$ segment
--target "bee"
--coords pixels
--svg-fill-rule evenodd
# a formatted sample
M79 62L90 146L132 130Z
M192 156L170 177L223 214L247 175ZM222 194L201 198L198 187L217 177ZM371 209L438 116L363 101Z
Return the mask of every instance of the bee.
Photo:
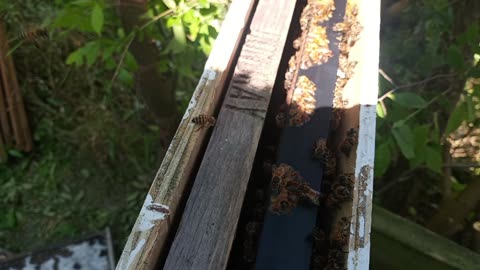
M338 108L334 108L332 111L332 116L330 120L330 128L333 130L335 130L339 128L343 117L344 111L344 109Z
M203 114L201 114L197 116L192 118L192 123L199 125L199 127L195 130L197 131L203 128L206 128L214 126L216 122L216 119L212 116L207 115Z
M350 174L342 174L338 176L338 183L341 185L346 187L350 189L353 189L354 185L354 182L353 173L348 173Z
M304 55L302 56L301 67L303 69L307 69L316 64L322 64L327 62L329 58L333 57L333 53L329 47L329 41L327 35L326 28L315 24L310 28L306 38L306 42L304 51Z
M335 9L334 1L333 0L329 0L327 1L309 1L310 3L309 4L313 6L314 17L312 20L316 23L324 22L325 21L329 20L332 16Z
M162 205L151 204L151 205L146 206L147 209L153 211L157 212L167 215L171 214L168 208Z
M319 228L315 227L312 233L313 243L313 252L311 260L312 269L322 269L322 266L326 264L327 262L327 257L322 255L322 251L327 249L328 245L325 232Z
M310 80L305 76L300 76L297 81L292 100L288 112L288 122L290 126L300 126L310 120L311 116L314 112L316 101L315 97L316 85Z
M335 246L345 247L348 243L349 237L351 235L350 228L351 224L349 219L347 218L349 217L342 217L335 226L335 229L332 235L332 240Z
M324 166L324 172L326 176L331 176L335 174L336 170L336 158L332 155L327 161L327 162Z
M245 227L245 238L243 244L244 249L244 253L243 257L245 261L250 262L254 262L256 257L256 250L255 250L257 238L261 225L260 223L256 222L248 222Z
M293 55L289 60L288 64L288 68L286 73L285 75L284 88L288 90L291 88L295 72L297 69L297 64L296 55Z
M353 128L351 128L351 129L347 131L346 137L341 144L340 147L341 152L347 157L349 157L352 150L358 143L358 131Z
M279 214L288 214L296 207L301 199L307 200L316 205L320 205L321 194L309 186L298 173L291 166L284 164L280 164L279 166L275 166L272 172L271 191L270 204L269 211Z
M325 266L324 270L337 270L342 269L340 270L346 269L345 265L347 257L346 256L347 252L342 251L337 249L330 249L328 253L327 265Z
M338 208L343 202L350 201L353 199L351 191L349 188L344 186L337 183L336 183L332 185L331 192L327 198L326 199L326 205L329 209L334 207Z
M275 119L276 125L280 128L284 128L286 124L287 120L287 116L286 112L287 110L287 106L286 104L282 104L279 109L279 112L276 114Z
M319 192L310 187L306 182L301 181L290 181L285 187L291 195L296 196L302 199L305 199L309 201L315 205L319 205L320 203L320 199L322 196Z
M34 41L40 39L47 39L49 38L49 34L46 28L31 28L22 32L18 35L17 39L23 41Z
M319 138L315 143L315 145L313 151L313 157L316 159L320 160L321 163L325 165L328 161L329 158L331 158L331 154L332 155L330 151L327 147L325 138Z

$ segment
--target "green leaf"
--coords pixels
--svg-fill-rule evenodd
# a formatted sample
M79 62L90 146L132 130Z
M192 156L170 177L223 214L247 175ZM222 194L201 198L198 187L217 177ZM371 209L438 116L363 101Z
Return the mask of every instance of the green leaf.
M175 9L177 6L175 0L163 0L163 3L170 9Z
M120 81L125 84L130 86L133 85L134 79L131 73L126 70L127 69L121 68L118 75L119 82Z
M10 149L9 151L8 149L8 154L11 156L18 158L22 158L23 156L23 154L19 151L14 149Z
M375 153L375 164L374 168L375 172L375 176L379 177L383 175L385 173L389 166L392 160L392 155L390 147L389 141L384 141L384 142L377 147L376 146Z
M0 211L0 229L12 229L16 227L17 222L16 213L14 208L11 208L7 210L6 209L2 209L0 210L5 210L7 211Z
M460 49L457 46L453 45L448 49L447 54L447 61L449 65L458 70L462 69L464 65L464 61L463 56Z
M475 120L475 107L472 96L470 95L466 95L465 99L466 101L467 116L467 120L470 122L474 122Z
M420 96L414 93L408 92L404 92L406 93L395 93L388 95L389 98L400 105L409 108L423 108L426 106L427 102Z
M174 36L177 46L180 46L174 51L180 52L178 51L183 51L186 46L187 40L186 42L186 37L184 29L183 24L179 23L181 24L174 25L173 28L173 32Z
M425 150L426 157L425 161L428 168L437 173L441 174L442 162L442 155L440 147L435 148L431 146L427 146Z
M456 192L461 192L468 186L465 184L461 184L463 183L458 182L458 180L452 176L451 178L452 190Z
M449 134L457 129L468 117L468 112L465 103L463 102L459 104L458 104L451 114L448 120L447 125L445 132L445 134Z
M427 157L425 154L425 150L427 143L429 140L429 135L430 131L429 129L429 125L420 125L415 127L413 131L414 137L414 146L415 156L414 158L409 160L410 166L412 168L422 165Z
M96 33L100 35L101 32L103 28L104 20L104 16L102 7L98 4L95 4L93 8L92 14L91 17L91 23L93 28Z
M383 107L382 104L378 103L377 102L376 112L378 117L381 118L385 118L386 114L386 112Z
M403 121L399 121L394 124L393 130L392 128L393 135L399 148L402 153L407 159L411 159L415 157L414 146L414 139L413 134L409 126L405 125Z

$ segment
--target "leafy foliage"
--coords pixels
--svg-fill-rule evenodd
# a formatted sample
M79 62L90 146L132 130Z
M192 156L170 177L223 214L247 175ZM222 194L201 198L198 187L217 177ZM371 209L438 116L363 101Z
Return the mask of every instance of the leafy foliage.
M137 68L136 61L128 51L129 42L134 38L151 38L162 55L160 69L167 75L176 74L179 111L187 103L215 38L228 3L205 1L149 1L146 24L131 35L126 34L109 1L97 0L57 0L46 3L33 0L0 2L0 10L6 21L18 75L32 127L35 149L31 154L9 149L9 163L0 164L0 247L17 252L38 248L63 239L111 226L115 247L120 250L134 222L147 191L159 165L167 143L163 129L154 122L151 114L137 98L134 90L134 73ZM49 39L31 43L20 43L14 37L33 26L41 26L49 29Z
M408 160L409 170L424 166L438 174L442 165L442 140L457 129L464 122L474 123L478 118L474 112L480 105L479 92L465 90L460 94L461 98L459 102L447 99L455 90L451 86L436 84L437 80L453 78L466 78L480 71L478 63L471 62L468 58L479 52L480 31L477 24L473 24L457 37L453 37L454 19L453 7L447 1L419 1L411 3L409 11L401 15L401 22L391 28L384 26L382 39L381 64L391 77L408 83L396 85L381 76L380 83L381 97L377 106L377 155L381 156L376 164L375 173L378 179L392 166L399 161L395 158L384 158L388 154ZM440 115L450 115L447 119L439 118ZM434 75L439 71L447 71L447 73ZM471 53L466 59L465 52Z

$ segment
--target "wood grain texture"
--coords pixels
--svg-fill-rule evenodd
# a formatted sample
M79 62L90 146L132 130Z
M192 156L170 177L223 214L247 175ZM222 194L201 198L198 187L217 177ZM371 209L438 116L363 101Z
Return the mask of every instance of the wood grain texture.
M12 57L7 55L9 50L8 41L5 24L0 20L0 67L5 101L7 113L10 119L10 122L13 133L15 143L14 145L17 149L25 151L31 151L33 144L22 97Z
M201 156L200 150L203 143L206 139L206 129L196 131L197 127L191 122L192 118L201 114L212 115L226 83L226 78L233 68L231 64L234 59L250 13L255 1L251 0L236 0L231 5L225 19L198 85L194 92L187 110L168 149L163 161L154 180L125 246L116 269L154 269L160 255L164 249L166 240L172 229L172 222L178 215L180 202L185 191L195 163Z
M286 0L260 0L251 23L250 32L242 49L233 78L218 117L217 122L198 173L175 239L167 259L164 269L225 269L227 263L253 162L276 75L284 47L296 1Z

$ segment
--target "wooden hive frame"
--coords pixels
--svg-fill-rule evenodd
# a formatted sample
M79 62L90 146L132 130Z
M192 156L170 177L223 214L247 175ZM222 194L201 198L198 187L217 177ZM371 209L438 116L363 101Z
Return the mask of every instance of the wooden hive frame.
M202 160L201 145L207 140L205 128L195 133L196 126L191 122L193 118L202 114L212 115L219 104L228 75L233 69L232 61L237 50L250 12L255 1L236 0L232 4L217 41L193 97L143 205L116 269L151 269L157 266L160 254L166 255L169 240L181 213L181 201L185 199L185 194L188 180L194 176L195 163ZM351 50L349 58L358 62L353 75L345 87L343 95L349 100L340 127L336 130L338 134L345 134L350 127L358 127L358 144L353 154L339 161L341 169L354 174L355 182L352 202L343 205L332 223L341 217L350 217L350 235L348 241L348 269L369 269L369 259L372 195L373 191L373 168L375 137L375 123L378 86L379 24L380 8L380 1L357 0L359 11L358 18L363 29L360 38ZM228 193L233 197L223 198L217 194L228 187L223 185L219 188L211 178L215 178L214 168L204 168L208 173L199 175L205 179L194 185L190 205L187 204L187 216L180 224L188 228L181 231L179 240L166 263L168 269L173 269L177 266L202 269L210 265L214 269L224 269L233 234L232 230L238 220L238 202L243 200L245 189L244 175L250 173L251 165L245 165L247 171L243 172L239 186L229 186L237 190L238 194ZM240 90L246 99L237 104L232 103L232 98L238 98L239 94L228 95L223 105L228 109L239 110L246 106L260 106L261 110L247 110L260 121L244 121L245 128L249 129L260 124L266 112L262 103L257 102L261 97L255 93ZM203 221L195 211L222 213L224 208L236 213L230 221L235 224L228 227L228 236L214 223L203 226L188 221ZM196 240L200 237L213 234L214 241L208 240L208 248L215 248L218 241L223 241L221 250L214 253L189 247L188 239ZM214 133L227 134L224 126L242 128L220 118L220 125L214 128ZM209 198L202 200L198 196L210 196L205 191L214 191L216 200L221 199L220 206L215 206ZM212 155L217 150L212 150L205 162L218 165L224 161L216 161ZM252 143L255 147L248 150L248 162L253 162L250 150L255 150L259 139L257 135ZM271 0L259 0L271 4ZM223 150L213 145L212 149ZM197 262L196 254L201 254ZM209 214L209 218L217 219ZM192 227L199 227L198 231Z

